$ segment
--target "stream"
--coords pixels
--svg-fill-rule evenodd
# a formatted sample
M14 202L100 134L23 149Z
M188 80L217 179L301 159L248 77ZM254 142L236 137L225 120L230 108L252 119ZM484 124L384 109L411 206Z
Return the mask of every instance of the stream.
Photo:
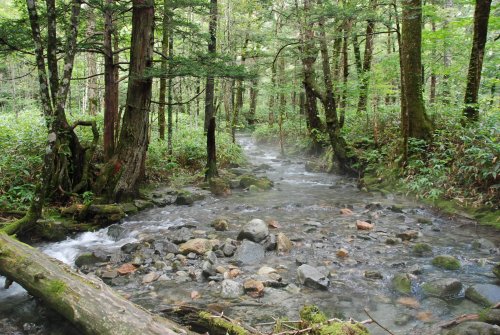
M464 297L465 289L472 285L487 285L495 298L500 295L500 286L492 271L493 263L500 261L498 250L500 236L493 229L478 226L464 218L448 219L413 199L397 195L360 191L355 181L338 175L306 172L304 159L281 158L277 148L259 145L248 135L239 135L239 142L252 165L261 168L256 174L266 176L275 183L271 191L259 192L235 189L229 197L216 197L201 191L206 197L190 206L170 205L152 208L126 218L120 226L82 234L68 240L38 246L47 254L73 266L79 254L93 252L108 255L109 262L81 270L100 276L126 262L141 264L138 270L126 276L111 276L105 281L134 302L154 311L181 303L225 311L225 315L264 330L276 318L298 319L300 308L307 304L317 305L328 315L361 321L368 319L365 309L380 323L396 334L434 334L436 324L463 314L479 312L483 307ZM260 280L263 274L256 274L264 266L270 267L278 284L266 287L263 296L256 298L247 295L231 298L221 298L222 273L205 278L202 273L203 258L192 254L182 257L158 250L158 245L175 233L224 241L228 238L236 240L241 227L256 217L276 226L270 233L283 233L294 243L291 252L268 251L259 263L238 265L239 275L231 280L242 283L251 278ZM31 334L76 335L80 333L31 297L15 283L7 291L0 276L0 335ZM309 264L330 279L326 291L298 283L297 269L302 264ZM425 283L436 283L444 279L458 280L463 287L451 297L427 294L423 289ZM459 270L444 270L431 264L436 255L452 255L462 263ZM406 272L411 280L411 292L404 294L394 288L393 277ZM229 231L215 231L210 223L221 216L229 221ZM418 243L427 243L433 250L428 254L416 255L412 248ZM214 265L227 269L234 265L233 257L218 257ZM356 230L356 220L374 223L374 229L367 231ZM387 334L375 324L368 324L371 335ZM404 232L413 234L410 241L403 241L395 236ZM152 281L143 279L151 271L158 274ZM348 254L345 258L336 254L343 248ZM339 210L349 208L353 213L341 214Z

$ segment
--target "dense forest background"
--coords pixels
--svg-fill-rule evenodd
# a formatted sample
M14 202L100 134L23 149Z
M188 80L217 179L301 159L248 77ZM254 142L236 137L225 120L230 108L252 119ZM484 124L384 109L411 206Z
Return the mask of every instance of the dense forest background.
M304 153L315 157L308 168L346 173L359 179L360 188L396 186L404 191L436 202L445 201L478 210L478 217L491 224L499 224L489 210L498 208L500 98L497 90L499 67L499 2L466 0L340 1L303 0L257 1L196 0L70 1L1 0L0 5L0 173L0 205L3 217L25 216L7 231L11 233L40 218L45 201L56 204L89 203L96 199L119 201L138 196L140 184L170 182L182 184L223 179L223 167L244 163L244 157L235 142L236 131L251 129L258 140L279 144L283 155Z

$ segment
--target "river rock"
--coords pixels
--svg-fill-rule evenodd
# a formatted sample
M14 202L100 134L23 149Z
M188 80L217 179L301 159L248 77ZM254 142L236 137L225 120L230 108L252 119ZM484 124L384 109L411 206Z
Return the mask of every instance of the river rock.
M465 297L474 302L484 306L485 307L490 307L500 302L500 286L492 284L476 284L469 287L465 292Z
M192 194L190 192L186 191L180 191L177 196L175 203L177 205L184 206L182 205L188 206L193 204L194 202L194 198Z
M370 279L374 279L376 280L383 279L383 275L379 271L367 270L364 274L365 278Z
M101 276L99 276L103 279L113 279L117 277L118 277L118 271L115 269L111 270L102 272Z
M263 282L257 280L251 279L246 281L243 285L245 293L254 298L258 298L263 296L264 294L264 286Z
M356 228L359 230L369 230L373 229L374 226L375 225L364 221L358 220L356 222Z
M154 206L153 202L148 200L142 200L138 199L133 201L133 203L136 208L140 211L147 210L145 209L153 208Z
M496 248L495 244L491 241L487 239L483 238L481 238L473 241L471 245L473 249L479 250L485 253L489 253L493 252Z
M227 231L229 228L229 223L228 219L224 218L217 218L211 223L211 227L212 227L217 231Z
M419 232L414 230L408 230L397 234L396 237L400 238L404 241L408 241L416 239L419 237Z
M297 274L299 283L309 287L323 290L327 290L330 283L330 280L322 273L318 269L311 266L307 264L304 264L297 268Z
M209 182L209 188L211 193L217 196L225 196L231 194L230 187L230 185L228 181L222 178L211 178Z
M240 265L247 265L256 264L263 260L265 256L265 251L263 246L259 244L246 240L245 239L237 250L234 256L236 262Z
M222 247L222 251L225 257L232 257L234 254L237 248L234 241L230 239L226 239Z
M349 256L349 251L344 248L339 249L336 253L337 257L341 258L345 258Z
M276 249L278 252L282 252L286 253L290 252L293 247L293 244L289 238L283 233L278 233L277 236L277 240Z
M447 270L457 270L461 268L461 264L459 260L452 256L448 255L439 255L433 259L432 264L437 267Z
M398 292L404 294L410 294L411 292L411 286L412 282L411 280L411 276L405 273L399 273L395 274L392 280L392 284L394 289Z
M500 326L500 309L496 308L497 309L488 309L484 310L481 314L481 320L488 323L498 325Z
M114 225L109 226L107 231L107 235L113 239L115 241L117 241L123 238L125 230L121 225L117 224L112 224Z
M142 284L147 284L151 283L155 281L159 278L161 274L157 272L150 272L144 276L142 280Z
M425 243L418 243L413 246L412 251L413 254L418 257L427 257L432 255L432 248L429 244Z
M449 331L444 334L446 335L500 335L500 326L492 325L484 322L474 321L469 322L465 322L460 324Z
M183 254L184 255L186 255L192 252L198 255L202 255L206 253L207 252L212 250L212 243L207 239L199 238L195 238L184 243L179 246L179 252Z
M262 241L269 235L269 231L268 226L263 220L259 219L253 219L244 225L238 236L238 240L242 240L246 239L257 243Z
M78 256L75 261L75 266L79 267L93 265L97 263L106 262L108 261L108 256L104 254L97 252L93 252L91 253L85 253Z
M493 267L492 271L499 280L500 278L500 263L498 263Z
M271 267L267 266L264 266L260 268L257 273L259 274L257 275L268 275L273 273L277 273L277 270Z
M188 228L184 227L181 228L172 232L169 236L173 243L178 244L184 243L190 240L194 237L193 233Z
M228 279L226 279L222 281L221 286L221 297L224 298L232 299L233 298L237 298L245 294L244 289L242 284L238 282Z
M122 203L118 205L122 208L122 209L124 213L128 215L132 215L138 213L138 209L134 204L129 202L130 203Z
M426 295L435 297L448 299L455 298L459 295L463 287L462 283L458 280L453 278L447 279L441 279L430 282L425 283L421 286L423 291Z
M203 261L201 269L202 269L202 275L206 278L217 275L217 271L214 265L214 264L207 260L205 261Z

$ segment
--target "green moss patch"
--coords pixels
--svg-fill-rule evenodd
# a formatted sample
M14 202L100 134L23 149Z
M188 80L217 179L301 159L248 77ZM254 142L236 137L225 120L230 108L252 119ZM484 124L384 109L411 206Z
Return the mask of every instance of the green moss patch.
M452 256L446 255L442 255L435 257L432 262L433 265L440 268L447 270L458 270L461 268L461 264L459 260Z

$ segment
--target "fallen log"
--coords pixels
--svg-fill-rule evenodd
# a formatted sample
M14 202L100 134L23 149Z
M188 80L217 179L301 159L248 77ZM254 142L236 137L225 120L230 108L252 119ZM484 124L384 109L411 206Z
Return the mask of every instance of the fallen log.
M82 275L61 262L53 259L34 248L20 242L0 232L0 274L19 284L32 295L42 300L50 307L63 316L86 334L93 335L161 335L194 334L174 322L153 314L120 296L99 279Z

